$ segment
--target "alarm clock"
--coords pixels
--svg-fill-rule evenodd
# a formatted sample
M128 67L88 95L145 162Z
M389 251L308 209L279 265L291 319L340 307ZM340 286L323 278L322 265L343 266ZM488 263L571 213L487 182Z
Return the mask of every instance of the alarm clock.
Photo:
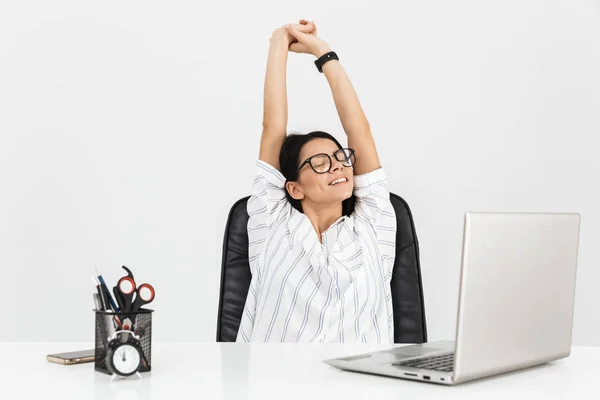
M111 374L126 377L138 373L142 363L143 355L140 343L140 337L133 332L128 330L121 330L115 332L109 339L105 360L107 369ZM131 336L124 336L128 334Z

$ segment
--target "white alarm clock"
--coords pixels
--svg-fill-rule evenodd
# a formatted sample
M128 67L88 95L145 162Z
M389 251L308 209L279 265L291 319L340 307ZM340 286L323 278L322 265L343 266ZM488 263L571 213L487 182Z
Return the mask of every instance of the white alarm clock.
M138 372L142 364L142 360L143 356L139 338L134 332L127 330L117 331L110 337L105 359L107 368L110 373L126 377L134 374ZM131 337L123 337L124 334L129 334Z

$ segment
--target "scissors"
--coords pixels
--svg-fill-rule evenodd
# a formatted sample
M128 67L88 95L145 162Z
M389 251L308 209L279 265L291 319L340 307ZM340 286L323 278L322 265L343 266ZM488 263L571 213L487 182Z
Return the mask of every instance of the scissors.
M142 306L152 302L155 296L155 291L152 285L145 283L137 287L132 273L126 266L122 266L127 271L127 276L122 277L118 282L116 287L112 288L118 304L120 313L134 313L140 310Z

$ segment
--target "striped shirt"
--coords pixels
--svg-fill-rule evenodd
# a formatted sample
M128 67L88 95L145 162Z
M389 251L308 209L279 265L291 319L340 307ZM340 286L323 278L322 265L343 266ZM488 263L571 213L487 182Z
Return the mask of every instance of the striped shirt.
M236 341L249 342L346 342L394 343L393 316L390 284L395 256L396 219L383 168L361 175L354 176L355 209L350 217L342 216L322 234L322 244L309 218L291 206L285 195L285 178L278 170L262 160L256 160L256 174L247 208L248 216L249 260L252 277Z

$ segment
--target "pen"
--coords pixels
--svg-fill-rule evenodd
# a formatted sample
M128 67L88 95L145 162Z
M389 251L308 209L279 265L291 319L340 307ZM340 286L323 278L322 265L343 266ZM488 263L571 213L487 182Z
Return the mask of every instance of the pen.
M91 276L90 276L96 288L100 303L100 307L97 310L104 311L108 308L107 305L108 303L102 291L98 281L97 281L95 277Z
M100 283L99 284L100 293L101 297L104 297L105 307L104 311L112 309L114 312L118 313L119 309L114 302L106 284L103 278L99 272L96 267L97 278ZM119 329L123 326L119 318L114 314L112 320L115 322Z
M110 306L115 312L119 312L119 309L115 303L102 276L98 271L96 268L96 270L97 276L100 283L101 288L104 293L110 304Z

